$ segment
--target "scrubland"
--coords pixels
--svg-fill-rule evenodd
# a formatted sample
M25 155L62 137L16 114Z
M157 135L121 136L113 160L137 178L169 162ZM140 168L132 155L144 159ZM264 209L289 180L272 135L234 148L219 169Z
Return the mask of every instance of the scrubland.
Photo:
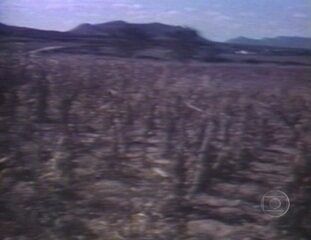
M183 63L97 57L89 55L22 55L6 57L1 59L0 132L1 171L0 190L0 238L8 240L62 239L97 240L132 240L265 239L308 239L310 233L311 97L311 68L306 67L269 65ZM266 192L276 189L286 192L291 201L291 207L287 214L280 218L272 218L262 212L260 205L261 198Z

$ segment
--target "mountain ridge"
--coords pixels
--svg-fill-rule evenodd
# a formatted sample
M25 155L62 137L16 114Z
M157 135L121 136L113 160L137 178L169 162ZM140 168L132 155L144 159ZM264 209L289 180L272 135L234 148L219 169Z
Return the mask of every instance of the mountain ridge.
M113 21L102 23L93 24L87 23L83 23L67 31L45 30L21 26L13 26L2 23L0 23L0 35L5 36L27 37L44 38L62 38L66 39L73 38L77 36L85 38L94 36L99 37L127 37L130 35L136 35L136 37L158 38L169 37L186 39L186 38L194 40L201 43L208 43L213 42L203 37L194 29L182 26L171 25L158 22L142 23L131 23L121 20ZM296 36L287 36L269 37L258 39L241 36L240 37L229 39L223 43L237 45L261 46L285 48L311 49L311 38Z
M194 29L187 27L176 26L153 22L154 23L130 23L122 21L115 21L96 24L83 23L68 31L60 32L55 31L39 30L29 28L9 26L4 24L0 24L0 36L10 37L4 41L12 41L12 38L26 38L44 40L48 42L55 41L66 42L66 45L73 44L83 44L83 48L73 46L66 48L62 48L62 52L86 52L94 54L104 53L116 56L124 56L128 57L141 56L148 58L177 59L183 60L190 59L200 59L215 58L219 51L218 43L209 40L204 38Z
M97 24L83 23L67 31L44 30L18 26L11 26L6 24L0 23L0 35L4 36L25 37L48 38L71 38L76 36L85 38L90 37L129 37L134 36L137 38L161 38L165 37L178 38L196 41L202 43L210 43L211 41L203 37L194 29L187 27L164 24L159 22L143 23L131 23L123 21L110 21L112 22L99 23Z
M146 23L131 23L123 21L113 21L109 22L96 24L83 23L72 29L66 32L82 35L87 35L110 36L123 36L133 34L137 34L143 37L148 37L152 38L159 37L165 37L172 36L177 33L182 33L183 36L187 35L202 40L207 40L199 35L197 31L191 28L173 25L170 25L156 22Z

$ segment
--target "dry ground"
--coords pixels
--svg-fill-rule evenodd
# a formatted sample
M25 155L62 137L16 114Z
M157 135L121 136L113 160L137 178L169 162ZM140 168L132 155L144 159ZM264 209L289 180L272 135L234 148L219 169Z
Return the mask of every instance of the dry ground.
M72 239L83 240L182 240L217 239L226 240L307 239L310 233L310 179L307 168L310 164L311 68L267 65L212 64L161 62L74 55L33 55L1 60L1 67L0 144L1 148L0 217L0 238L7 240L68 240ZM287 193L292 204L289 212L282 218L272 218L262 212L259 204L264 193L275 188Z

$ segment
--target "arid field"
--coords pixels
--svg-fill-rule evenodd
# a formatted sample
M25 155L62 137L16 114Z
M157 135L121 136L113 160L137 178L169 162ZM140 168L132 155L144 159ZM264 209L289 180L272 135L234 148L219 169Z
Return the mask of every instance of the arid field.
M0 62L0 169L0 239L7 240L235 240L310 240L311 170L311 68L306 66L258 64L211 63L159 61L74 54L38 54L34 52L2 55ZM283 217L275 218L263 212L261 202L263 195L270 190L281 190L288 195L291 205L289 210Z

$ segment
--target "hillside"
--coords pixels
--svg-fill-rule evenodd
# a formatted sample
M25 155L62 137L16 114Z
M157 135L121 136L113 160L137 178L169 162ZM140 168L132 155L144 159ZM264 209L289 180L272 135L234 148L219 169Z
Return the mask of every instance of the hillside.
M85 23L80 25L69 31L69 32L77 34L92 35L119 35L123 33L129 29L134 29L138 31L142 31L151 36L169 35L170 34L177 31L189 31L188 29L178 26L173 26L160 23L149 23L141 24L129 23L122 21L113 21L105 23L97 24L91 24Z
M293 48L293 43L291 48L282 47L284 48L263 45L259 40L244 38L239 38L226 43L214 42L204 38L194 29L187 27L177 26L160 23L130 23L122 21L114 21L106 23L94 24L85 23L65 32L41 30L24 27L19 27L0 24L0 32L2 49L16 49L14 45L24 46L26 52L33 52L37 53L41 52L75 54L87 54L107 56L151 59L156 60L171 60L186 61L191 60L206 62L237 62L241 63L298 64L303 65L310 64L311 48L307 49L301 48ZM283 46L285 46L285 40L283 39ZM248 53L243 55L244 51Z
M62 32L56 31L42 30L25 27L13 26L8 25L1 23L0 24L0 36L22 37L45 38L60 37L64 37L69 34L67 34Z
M4 36L27 37L39 37L43 38L54 37L60 37L67 38L71 36L79 37L79 36L84 38L97 36L98 37L126 37L132 35L136 35L141 38L147 37L152 38L187 38L187 40L199 41L202 43L206 43L210 42L199 35L196 30L187 27L175 26L159 23L151 23L139 24L129 23L122 21L114 21L110 22L98 24L94 24L84 23L79 25L71 30L63 32L57 31L42 30L25 27L12 26L0 23L0 35Z
M55 49L50 43L55 40L59 42L57 46L69 46L56 49L68 53L82 53L104 55L111 55L119 57L140 57L156 59L178 59L182 60L191 59L204 59L214 57L218 50L217 44L201 37L197 31L187 27L173 26L159 23L134 24L121 21L116 21L98 24L93 24L84 23L67 32L63 32L40 30L22 27L9 26L4 24L0 24L0 35L7 37L5 41L12 43L12 37L22 39L20 38L36 39L41 40L42 39L50 41L45 47Z

